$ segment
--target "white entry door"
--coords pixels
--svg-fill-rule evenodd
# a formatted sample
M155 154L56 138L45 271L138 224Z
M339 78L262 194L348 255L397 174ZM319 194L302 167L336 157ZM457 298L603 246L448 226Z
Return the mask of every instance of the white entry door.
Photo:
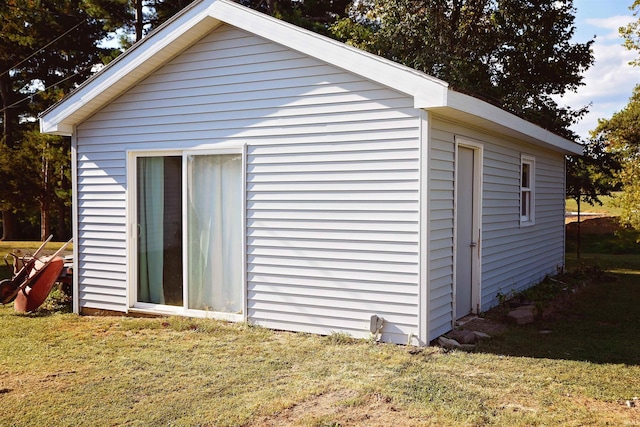
M481 193L480 182L480 150L464 146L458 146L457 158L456 217L456 247L455 290L455 320L459 319L471 313L478 310L479 279L479 241L480 237L479 222L479 206Z

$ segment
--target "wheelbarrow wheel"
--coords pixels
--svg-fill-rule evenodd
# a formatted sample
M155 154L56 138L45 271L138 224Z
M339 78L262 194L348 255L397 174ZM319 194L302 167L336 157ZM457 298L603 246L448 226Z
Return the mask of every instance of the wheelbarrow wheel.
M11 302L15 299L16 295L16 288L15 284L12 279L5 279L0 282L0 304L7 304Z

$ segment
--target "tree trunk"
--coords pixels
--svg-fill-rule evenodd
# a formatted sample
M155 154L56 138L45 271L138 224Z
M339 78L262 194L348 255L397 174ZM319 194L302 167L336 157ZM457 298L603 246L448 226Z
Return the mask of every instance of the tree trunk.
M71 234L66 222L66 218L69 218L71 215L70 211L66 205L65 200L61 197L56 197L54 202L57 215L56 236L60 241L65 241L69 239ZM68 181L64 170L64 166L60 166L60 177L61 189L66 189L68 186Z
M10 106L13 99L13 94L11 88L11 80L8 72L0 76L0 99L3 112L2 123L3 121L2 137L1 139L8 148L13 148L14 144L13 137L14 130L13 128L15 120L13 116L13 110Z
M40 237L41 241L45 241L50 234L49 213L49 204L47 200L43 200L41 203L41 230Z
M4 210L6 211L2 211L2 220L3 230L2 241L12 241L18 239L17 220L15 213L10 211Z
M136 0L135 5L136 9L135 10L135 18L136 18L135 22L136 42L142 39L144 23L143 16L143 7L142 0Z
M41 241L45 241L50 234L50 197L49 193L50 189L49 180L49 162L47 156L48 143L42 151L41 183L40 205L41 219L40 235Z
M56 238L61 241L65 241L69 239L69 233L65 219L67 216L67 207L62 199L58 198L56 202L58 216L57 214L56 234Z
M580 195L577 199L577 214L578 219L577 224L577 259L580 259L581 243L581 210Z

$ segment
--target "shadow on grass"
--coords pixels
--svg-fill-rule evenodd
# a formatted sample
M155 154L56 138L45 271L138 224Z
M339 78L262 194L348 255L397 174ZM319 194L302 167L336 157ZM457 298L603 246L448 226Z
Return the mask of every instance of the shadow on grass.
M583 361L595 363L608 363L634 365L640 365L640 347L637 343L640 339L640 271L633 269L613 269L609 267L610 277L606 280L597 281L576 291L548 320L539 320L531 324L522 326L509 326L506 332L482 343L478 346L477 351L505 355Z

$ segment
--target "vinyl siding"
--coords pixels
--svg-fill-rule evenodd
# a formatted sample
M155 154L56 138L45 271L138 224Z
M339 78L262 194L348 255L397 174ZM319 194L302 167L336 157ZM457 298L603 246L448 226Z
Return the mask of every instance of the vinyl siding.
M538 148L443 120L438 119L433 122L433 143L432 158L447 158L446 162L432 160L432 165L440 165L440 170L431 177L432 182L437 175L454 176L453 152L456 135L467 137L483 145L482 246L481 279L481 310L486 310L497 304L497 293L508 294L538 283L548 274L555 274L564 261L564 158L562 154ZM432 338L443 332L451 325L452 311L452 279L453 263L452 254L443 250L439 251L434 247L434 229L439 228L439 236L452 242L453 224L453 207L435 212L432 207L431 268L431 303L430 328ZM520 226L520 160L522 154L533 156L535 160L535 226ZM446 187L440 178L431 187L441 189L440 196L442 206L453 204L453 187ZM438 222L433 224L434 216Z
M419 112L413 108L413 99L229 26L214 31L89 119L77 128L78 153L79 285L80 307L126 311L127 307L126 150L203 149L246 144L246 268L248 321L274 328L328 334L335 331L366 338L369 334L369 318L373 313L386 318L383 340L406 344L408 333L418 334L419 207Z
M429 192L427 206L429 213L429 224L430 236L428 244L429 310L429 330L428 339L432 340L452 329L453 307L453 271L454 261L453 257L454 215L454 194L455 148L451 133L442 131L442 124L434 119L431 126L429 185Z

